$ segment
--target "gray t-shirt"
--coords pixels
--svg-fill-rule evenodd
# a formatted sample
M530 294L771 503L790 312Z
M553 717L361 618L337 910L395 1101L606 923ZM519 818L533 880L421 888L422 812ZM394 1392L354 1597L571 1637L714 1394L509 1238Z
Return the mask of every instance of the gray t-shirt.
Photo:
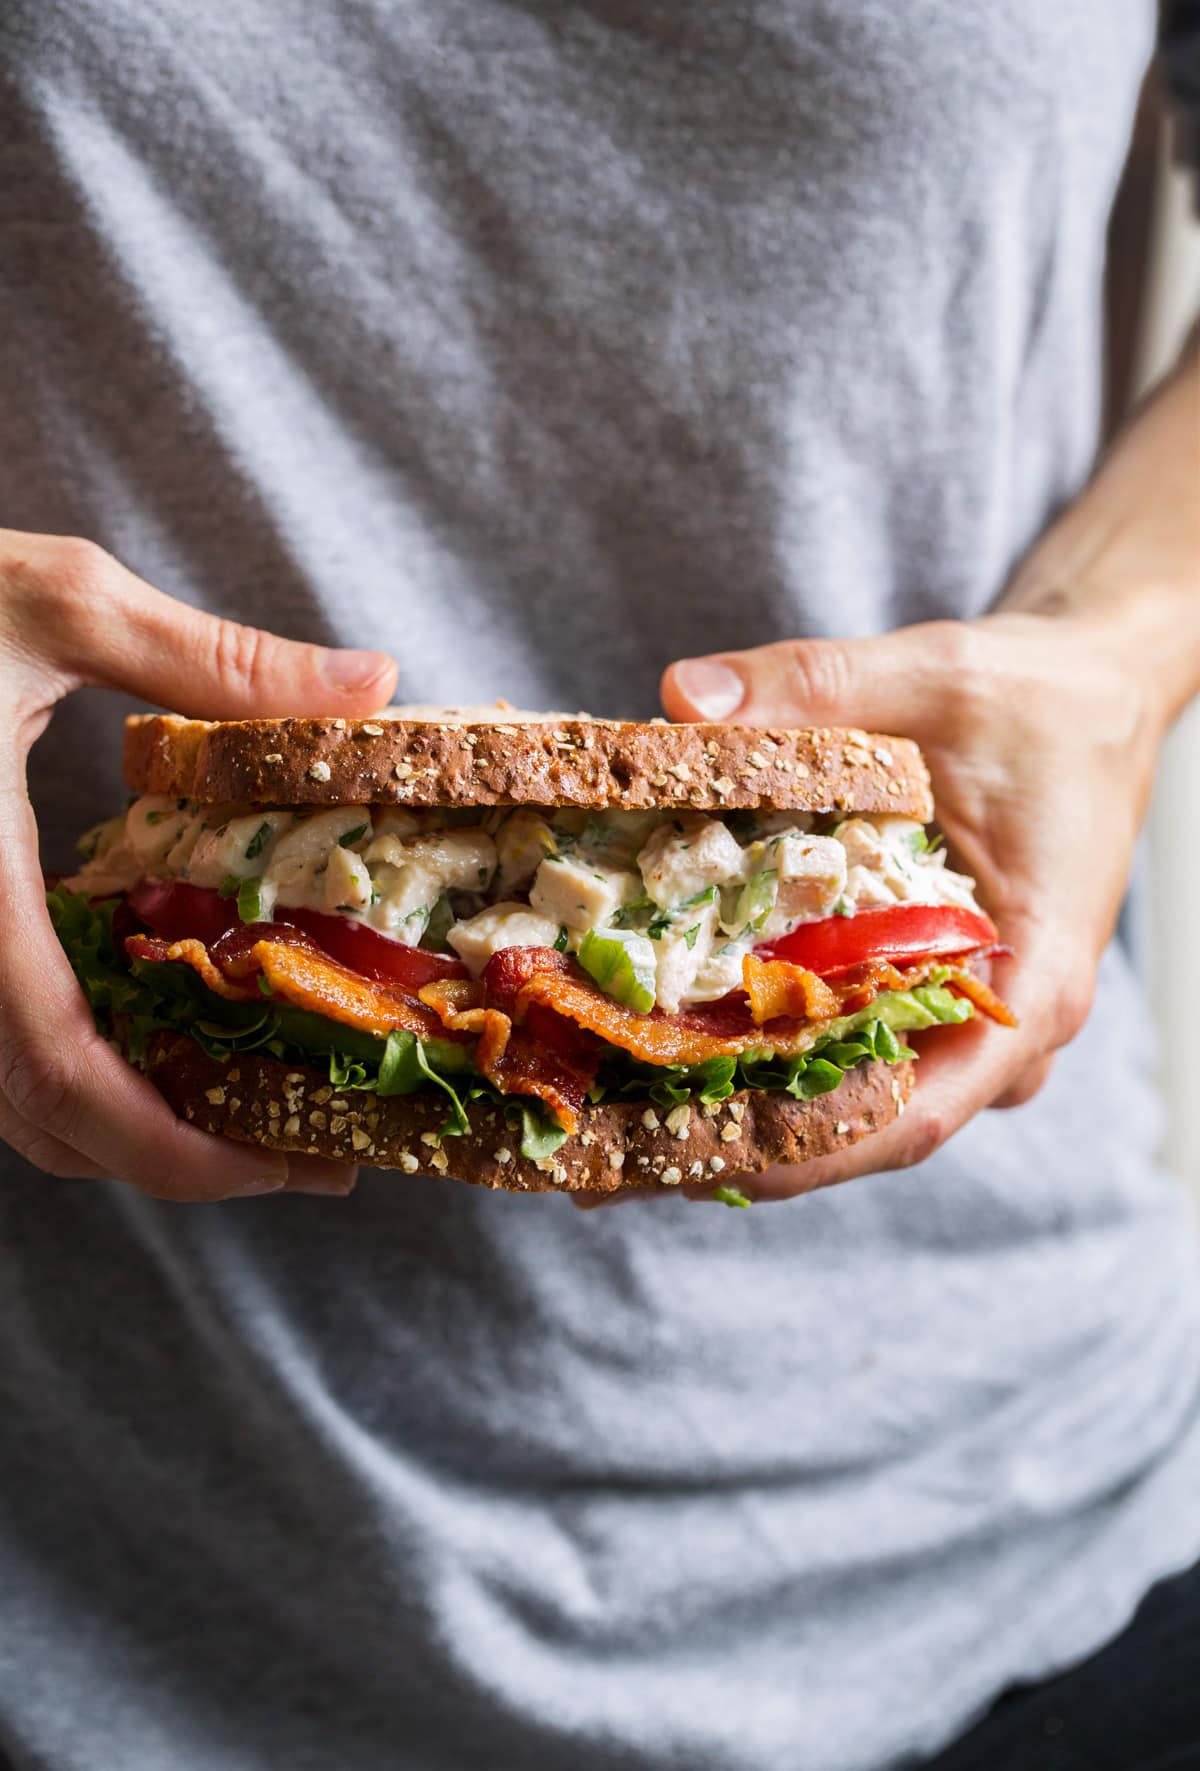
M1106 218L1154 28L1151 0L951 7L872 0L269 0L9 0L0 13L0 522L91 535L164 590L300 637L387 646L401 661L400 696L512 700L646 717L671 657L801 634L854 634L988 607L1019 552L1086 478L1097 438L1100 285ZM943 1743L1013 1678L1042 1676L1115 1634L1151 1581L1200 1553L1200 1289L1185 1202L1156 1165L1147 1006L1114 950L1089 1025L1031 1106L981 1117L920 1169L741 1214L670 1201L601 1212L373 1173L348 1203L300 1197L181 1209L114 1185L55 1184L8 1160L0 1187L0 1750L19 1771L481 1770L875 1771ZM83 694L62 711L34 759L49 856L118 795L118 702Z

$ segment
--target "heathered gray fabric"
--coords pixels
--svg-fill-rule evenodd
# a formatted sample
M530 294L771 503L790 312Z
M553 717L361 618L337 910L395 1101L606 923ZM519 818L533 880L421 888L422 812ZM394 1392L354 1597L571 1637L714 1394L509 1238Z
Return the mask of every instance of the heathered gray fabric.
M296 635L393 648L408 698L489 696L647 716L671 656L800 633L852 634L989 605L1017 553L1085 478L1096 440L1099 277L1106 215L1153 29L1149 3L1017 0L1002 8L859 0L526 0L7 1L0 22L0 520L19 529L87 532L168 591ZM0 1749L20 1771L467 1770L875 1771L943 1743L1013 1678L1044 1675L1116 1633L1149 1583L1200 1551L1200 1299L1191 1226L1177 1186L1155 1169L1146 1005L1115 951L1090 1024L1034 1105L979 1120L922 1169L743 1214L670 1202L599 1213L369 1174L350 1204L302 1198L173 1209L114 1186L53 1184L9 1161L0 1190ZM118 793L116 703L80 696L39 747L34 780L52 851Z

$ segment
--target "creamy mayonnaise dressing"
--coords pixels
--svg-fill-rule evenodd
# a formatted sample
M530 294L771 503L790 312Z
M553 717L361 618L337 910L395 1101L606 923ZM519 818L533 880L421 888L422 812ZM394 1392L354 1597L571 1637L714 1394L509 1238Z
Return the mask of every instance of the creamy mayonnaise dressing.
M448 945L476 976L499 948L551 944L574 952L591 930L622 929L644 933L654 958L656 1003L666 1011L721 997L740 983L744 954L808 921L901 901L975 907L972 880L947 868L944 851L929 852L921 824L898 816L851 816L822 831L803 813L591 812L496 808L478 812L347 806L313 811L202 805L160 796L144 796L89 835L90 858L66 885L97 897L127 891L145 877L176 879L234 896L248 880L262 921L280 907L303 907L354 919L407 946Z

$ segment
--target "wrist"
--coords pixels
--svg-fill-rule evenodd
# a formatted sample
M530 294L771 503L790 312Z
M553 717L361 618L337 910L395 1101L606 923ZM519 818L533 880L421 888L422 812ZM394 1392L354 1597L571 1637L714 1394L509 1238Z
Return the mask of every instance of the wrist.
M1200 594L1195 588L1140 577L1136 580L1106 582L1099 578L1082 582L1078 587L1077 617L1114 667L1128 677L1136 677L1144 693L1149 717L1164 735L1200 688Z
M1148 711L1164 732L1200 690L1200 585L1183 583L1173 576L1155 578L1153 560L1141 560L1136 574L1128 565L1116 571L1098 559L1082 567L1079 562L1034 556L1015 580L1002 608L1067 622L1124 676L1136 678L1144 688Z

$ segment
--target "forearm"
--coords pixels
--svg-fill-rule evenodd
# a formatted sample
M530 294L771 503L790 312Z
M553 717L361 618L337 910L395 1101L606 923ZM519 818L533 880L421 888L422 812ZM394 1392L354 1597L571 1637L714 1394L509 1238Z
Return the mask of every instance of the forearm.
M1175 369L1122 429L1085 491L1026 557L1003 600L1003 608L1072 616L1101 624L1111 633L1122 657L1153 683L1163 725L1168 724L1200 689L1200 331L1196 331Z

